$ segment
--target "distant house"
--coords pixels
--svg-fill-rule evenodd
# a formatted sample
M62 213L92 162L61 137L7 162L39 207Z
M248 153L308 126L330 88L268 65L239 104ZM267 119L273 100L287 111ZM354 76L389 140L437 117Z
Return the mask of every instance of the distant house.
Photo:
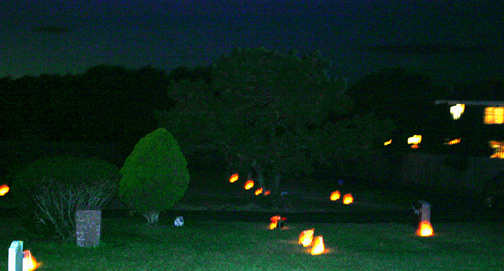
M441 144L441 149L435 152L423 151L421 146L417 151L406 153L402 158L402 163L400 180L404 183L410 183L424 185L430 187L440 187L452 190L460 189L480 193L484 190L485 182L504 170L504 100L483 100L447 99L445 100L435 100L435 119L431 119L434 133L429 136L439 138L436 144Z
M435 105L444 105L448 108L445 110L451 114L451 118L458 128L460 134L453 139L449 139L447 143L457 144L465 140L470 140L485 143L487 147L491 148L492 152L489 157L494 158L504 159L504 101L460 100L452 99L454 100L436 100Z

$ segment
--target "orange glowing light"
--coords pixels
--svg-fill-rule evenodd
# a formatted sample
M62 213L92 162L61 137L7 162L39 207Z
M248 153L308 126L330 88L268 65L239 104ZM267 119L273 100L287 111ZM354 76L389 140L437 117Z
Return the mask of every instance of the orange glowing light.
M331 193L330 200L333 201L337 201L341 196L341 195L339 191L335 191Z
M308 230L302 231L299 237L299 244L303 245L303 247L307 247L312 244L314 233L314 229L312 229Z
M272 230L277 228L278 223L276 222L271 222L269 228Z
M385 146L390 145L392 143L392 139L389 140L385 142L384 143Z
M343 198L343 203L345 204L349 204L353 203L353 198L352 194L348 193L350 194L345 194Z
M266 196L270 194L272 192L270 190L266 190L264 193L264 196Z
M286 220L286 218L279 216L274 216L270 218L271 222L278 222L280 220Z
M3 196L8 193L10 189L8 185L4 184L0 186L0 196Z
M245 184L244 188L247 190L248 190L254 187L254 181L252 180L248 180Z
M429 221L421 221L419 225L419 227L417 231L417 235L423 237L428 237L433 235L433 229Z
M459 139L454 139L449 141L443 144L446 145L452 145L459 144L461 142L461 138L457 138Z
M239 179L239 175L237 174L232 174L229 180L230 183L234 183L235 182Z
M324 253L325 249L325 246L323 241L323 237L322 236L318 236L314 238L313 242L313 246L311 252L312 255L318 255Z
M270 224L270 229L276 229L278 226L279 225L279 221L285 221L286 219L286 218L279 216L274 216L270 218L271 223Z
M25 250L23 253L23 266L26 266L28 271L36 270L40 265L32 255L30 251L29 250Z
M255 191L255 194L256 196L261 194L263 192L263 188L262 187L258 189Z

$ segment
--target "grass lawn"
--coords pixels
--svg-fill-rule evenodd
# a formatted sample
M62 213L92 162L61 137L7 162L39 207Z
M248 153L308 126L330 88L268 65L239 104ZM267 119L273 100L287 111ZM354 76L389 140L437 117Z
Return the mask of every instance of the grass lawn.
M393 223L387 224L288 224L286 228L279 230L268 230L269 221L261 223L206 221L189 221L181 228L173 227L170 220L161 220L159 226L148 226L139 218L104 219L100 246L96 248L79 248L73 243L63 243L51 240L38 239L23 230L14 219L3 219L0 223L1 240L0 245L4 252L0 260L0 270L7 270L7 253L11 240L24 240L24 249L30 249L32 253L42 265L38 270L239 270L504 270L504 223L497 222L487 223L450 223L434 225L435 236L429 237L419 237L415 235L415 229L409 225ZM324 255L313 256L297 242L300 232L315 227L315 235L323 235L327 251Z

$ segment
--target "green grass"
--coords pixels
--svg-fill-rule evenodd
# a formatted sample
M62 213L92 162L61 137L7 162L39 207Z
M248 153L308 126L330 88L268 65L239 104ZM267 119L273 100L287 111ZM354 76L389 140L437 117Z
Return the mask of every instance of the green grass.
M7 270L7 250L12 240L23 240L25 249L30 249L32 253L42 265L38 270L504 270L504 223L453 223L434 225L435 235L431 237L419 237L415 235L415 229L407 224L289 224L283 230L268 230L268 221L261 223L207 221L186 221L185 227L177 228L171 225L171 221L161 220L160 226L146 226L142 220L133 218L104 219L101 243L98 248L79 248L73 243L62 243L52 240L40 239L25 232L13 218L0 221L0 228L2 235L0 242L4 257L0 257L0 270ZM323 235L327 250L323 255L311 256L306 249L296 243L301 230L315 228L315 235Z

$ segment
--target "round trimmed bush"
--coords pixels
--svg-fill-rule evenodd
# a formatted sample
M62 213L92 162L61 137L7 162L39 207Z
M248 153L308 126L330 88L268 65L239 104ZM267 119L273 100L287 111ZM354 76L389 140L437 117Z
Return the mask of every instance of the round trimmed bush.
M171 208L184 196L189 184L190 178L186 160L182 152L176 139L165 128L160 128L147 135L138 142L120 170L121 178L119 186L119 197L124 203L143 215L147 220L150 225L158 222L160 212Z

